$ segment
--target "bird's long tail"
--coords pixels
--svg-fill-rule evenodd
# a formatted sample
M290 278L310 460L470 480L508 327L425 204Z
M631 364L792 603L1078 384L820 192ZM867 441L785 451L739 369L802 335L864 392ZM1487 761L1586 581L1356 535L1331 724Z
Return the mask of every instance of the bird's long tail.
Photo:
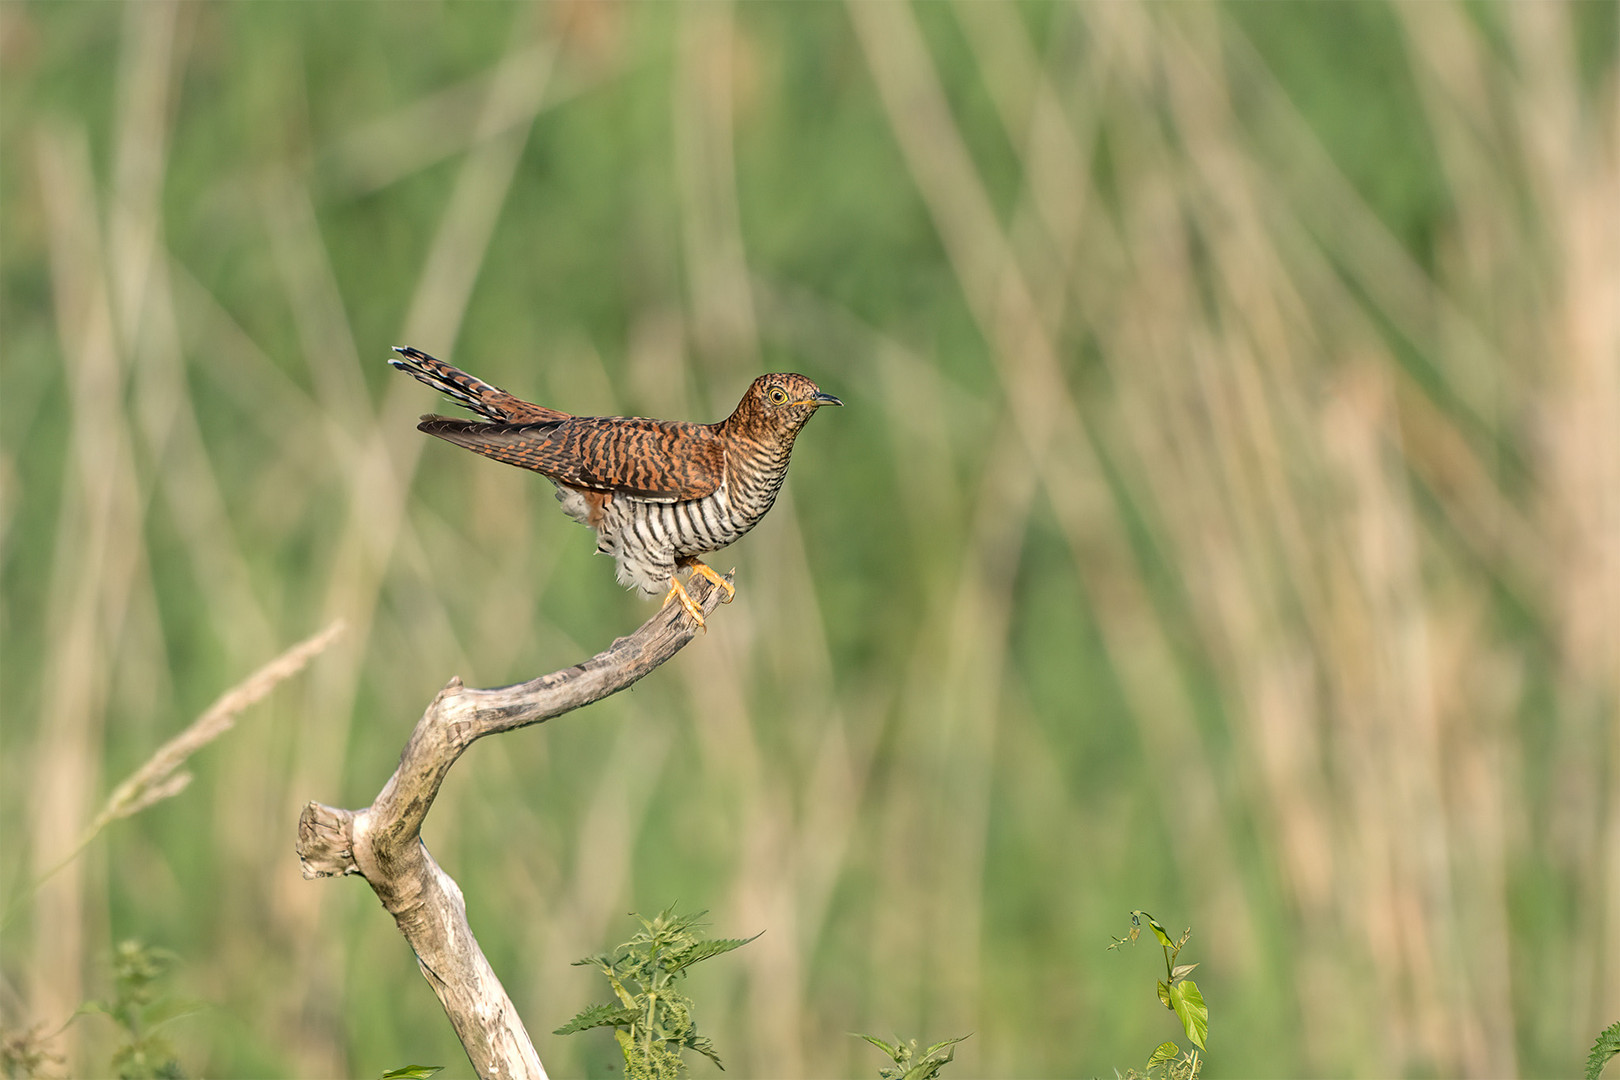
M459 402L470 410L492 421L510 423L524 423L568 419L569 414L522 400L451 365L412 347L394 347L398 357L389 359L390 365Z

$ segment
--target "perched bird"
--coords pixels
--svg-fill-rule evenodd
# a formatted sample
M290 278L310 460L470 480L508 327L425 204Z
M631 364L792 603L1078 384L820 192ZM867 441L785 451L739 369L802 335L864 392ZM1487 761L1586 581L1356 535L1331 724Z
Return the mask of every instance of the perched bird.
M553 482L564 512L597 531L597 550L616 558L618 582L668 602L677 599L701 627L702 613L676 575L679 568L689 568L724 589L729 603L734 587L698 558L732 543L753 528L771 507L783 483L796 435L820 406L843 404L801 374L767 374L755 379L729 418L712 424L619 417L579 417L517 398L415 348L397 347L391 365L451 397L486 420L462 420L433 415L422 416L419 430L497 460L540 472Z

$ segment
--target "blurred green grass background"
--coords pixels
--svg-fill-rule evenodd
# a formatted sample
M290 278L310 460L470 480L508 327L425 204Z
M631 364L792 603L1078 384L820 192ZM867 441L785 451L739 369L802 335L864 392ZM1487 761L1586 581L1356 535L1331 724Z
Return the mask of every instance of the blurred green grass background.
M2 899L64 854L114 784L249 670L341 615L348 635L196 760L190 789L107 831L0 931L0 1013L8 1030L58 1022L103 987L112 943L137 936L181 956L176 988L208 1005L177 1037L195 1075L368 1076L411 1061L467 1065L408 950L362 884L301 880L292 837L304 801L364 806L391 770L409 727L448 677L494 686L573 664L650 615L535 478L429 442L412 421L442 403L383 364L389 345L413 343L521 395L574 412L718 419L759 370L801 370L849 403L804 433L785 496L757 532L713 561L737 569L739 596L703 638L635 690L554 723L480 745L453 773L425 831L554 1075L611 1075L612 1043L546 1035L598 991L573 960L627 935L626 911L708 907L717 933L765 936L693 978L703 1024L736 1076L872 1075L878 1058L847 1031L972 1037L948 1072L959 1077L1108 1075L1177 1031L1149 993L1153 954L1103 951L1134 906L1186 926L1213 1018L1207 1076L1567 1075L1620 1005L1620 107L1615 4L633 3L57 4L0 4L0 585ZM87 1018L55 1044L78 1076L106 1061L110 1031Z

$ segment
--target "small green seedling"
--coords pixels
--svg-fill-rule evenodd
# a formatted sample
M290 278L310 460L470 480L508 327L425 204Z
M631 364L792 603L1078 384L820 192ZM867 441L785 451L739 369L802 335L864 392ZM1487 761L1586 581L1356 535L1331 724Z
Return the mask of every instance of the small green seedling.
M1199 1075L1203 1063L1197 1051L1205 1050L1208 1033L1208 1008L1196 984L1189 976L1198 964L1176 964L1180 952L1190 938L1190 927L1174 942L1163 927L1145 911L1131 911L1131 928L1127 937L1113 940L1110 950L1136 942L1145 920L1161 945L1165 960L1166 978L1157 983L1158 1000L1180 1019L1187 1035L1197 1048L1183 1055L1178 1045L1170 1040L1161 1044L1154 1050L1141 1074L1132 1069L1126 1076L1158 1076L1160 1069L1169 1080L1192 1080Z

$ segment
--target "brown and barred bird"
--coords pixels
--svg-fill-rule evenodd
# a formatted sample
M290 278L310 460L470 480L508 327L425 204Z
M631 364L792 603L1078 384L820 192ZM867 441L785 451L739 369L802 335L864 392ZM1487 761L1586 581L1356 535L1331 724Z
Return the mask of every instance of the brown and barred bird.
M597 531L597 550L616 558L618 582L669 602L676 598L701 627L703 616L675 573L684 566L708 578L732 597L734 589L698 557L733 543L754 527L771 507L785 479L796 435L820 406L843 404L800 374L782 373L757 377L729 418L713 424L616 417L580 417L524 401L414 348L396 346L391 365L451 397L487 420L465 420L423 415L418 430L498 460L540 472L553 482L565 513Z

